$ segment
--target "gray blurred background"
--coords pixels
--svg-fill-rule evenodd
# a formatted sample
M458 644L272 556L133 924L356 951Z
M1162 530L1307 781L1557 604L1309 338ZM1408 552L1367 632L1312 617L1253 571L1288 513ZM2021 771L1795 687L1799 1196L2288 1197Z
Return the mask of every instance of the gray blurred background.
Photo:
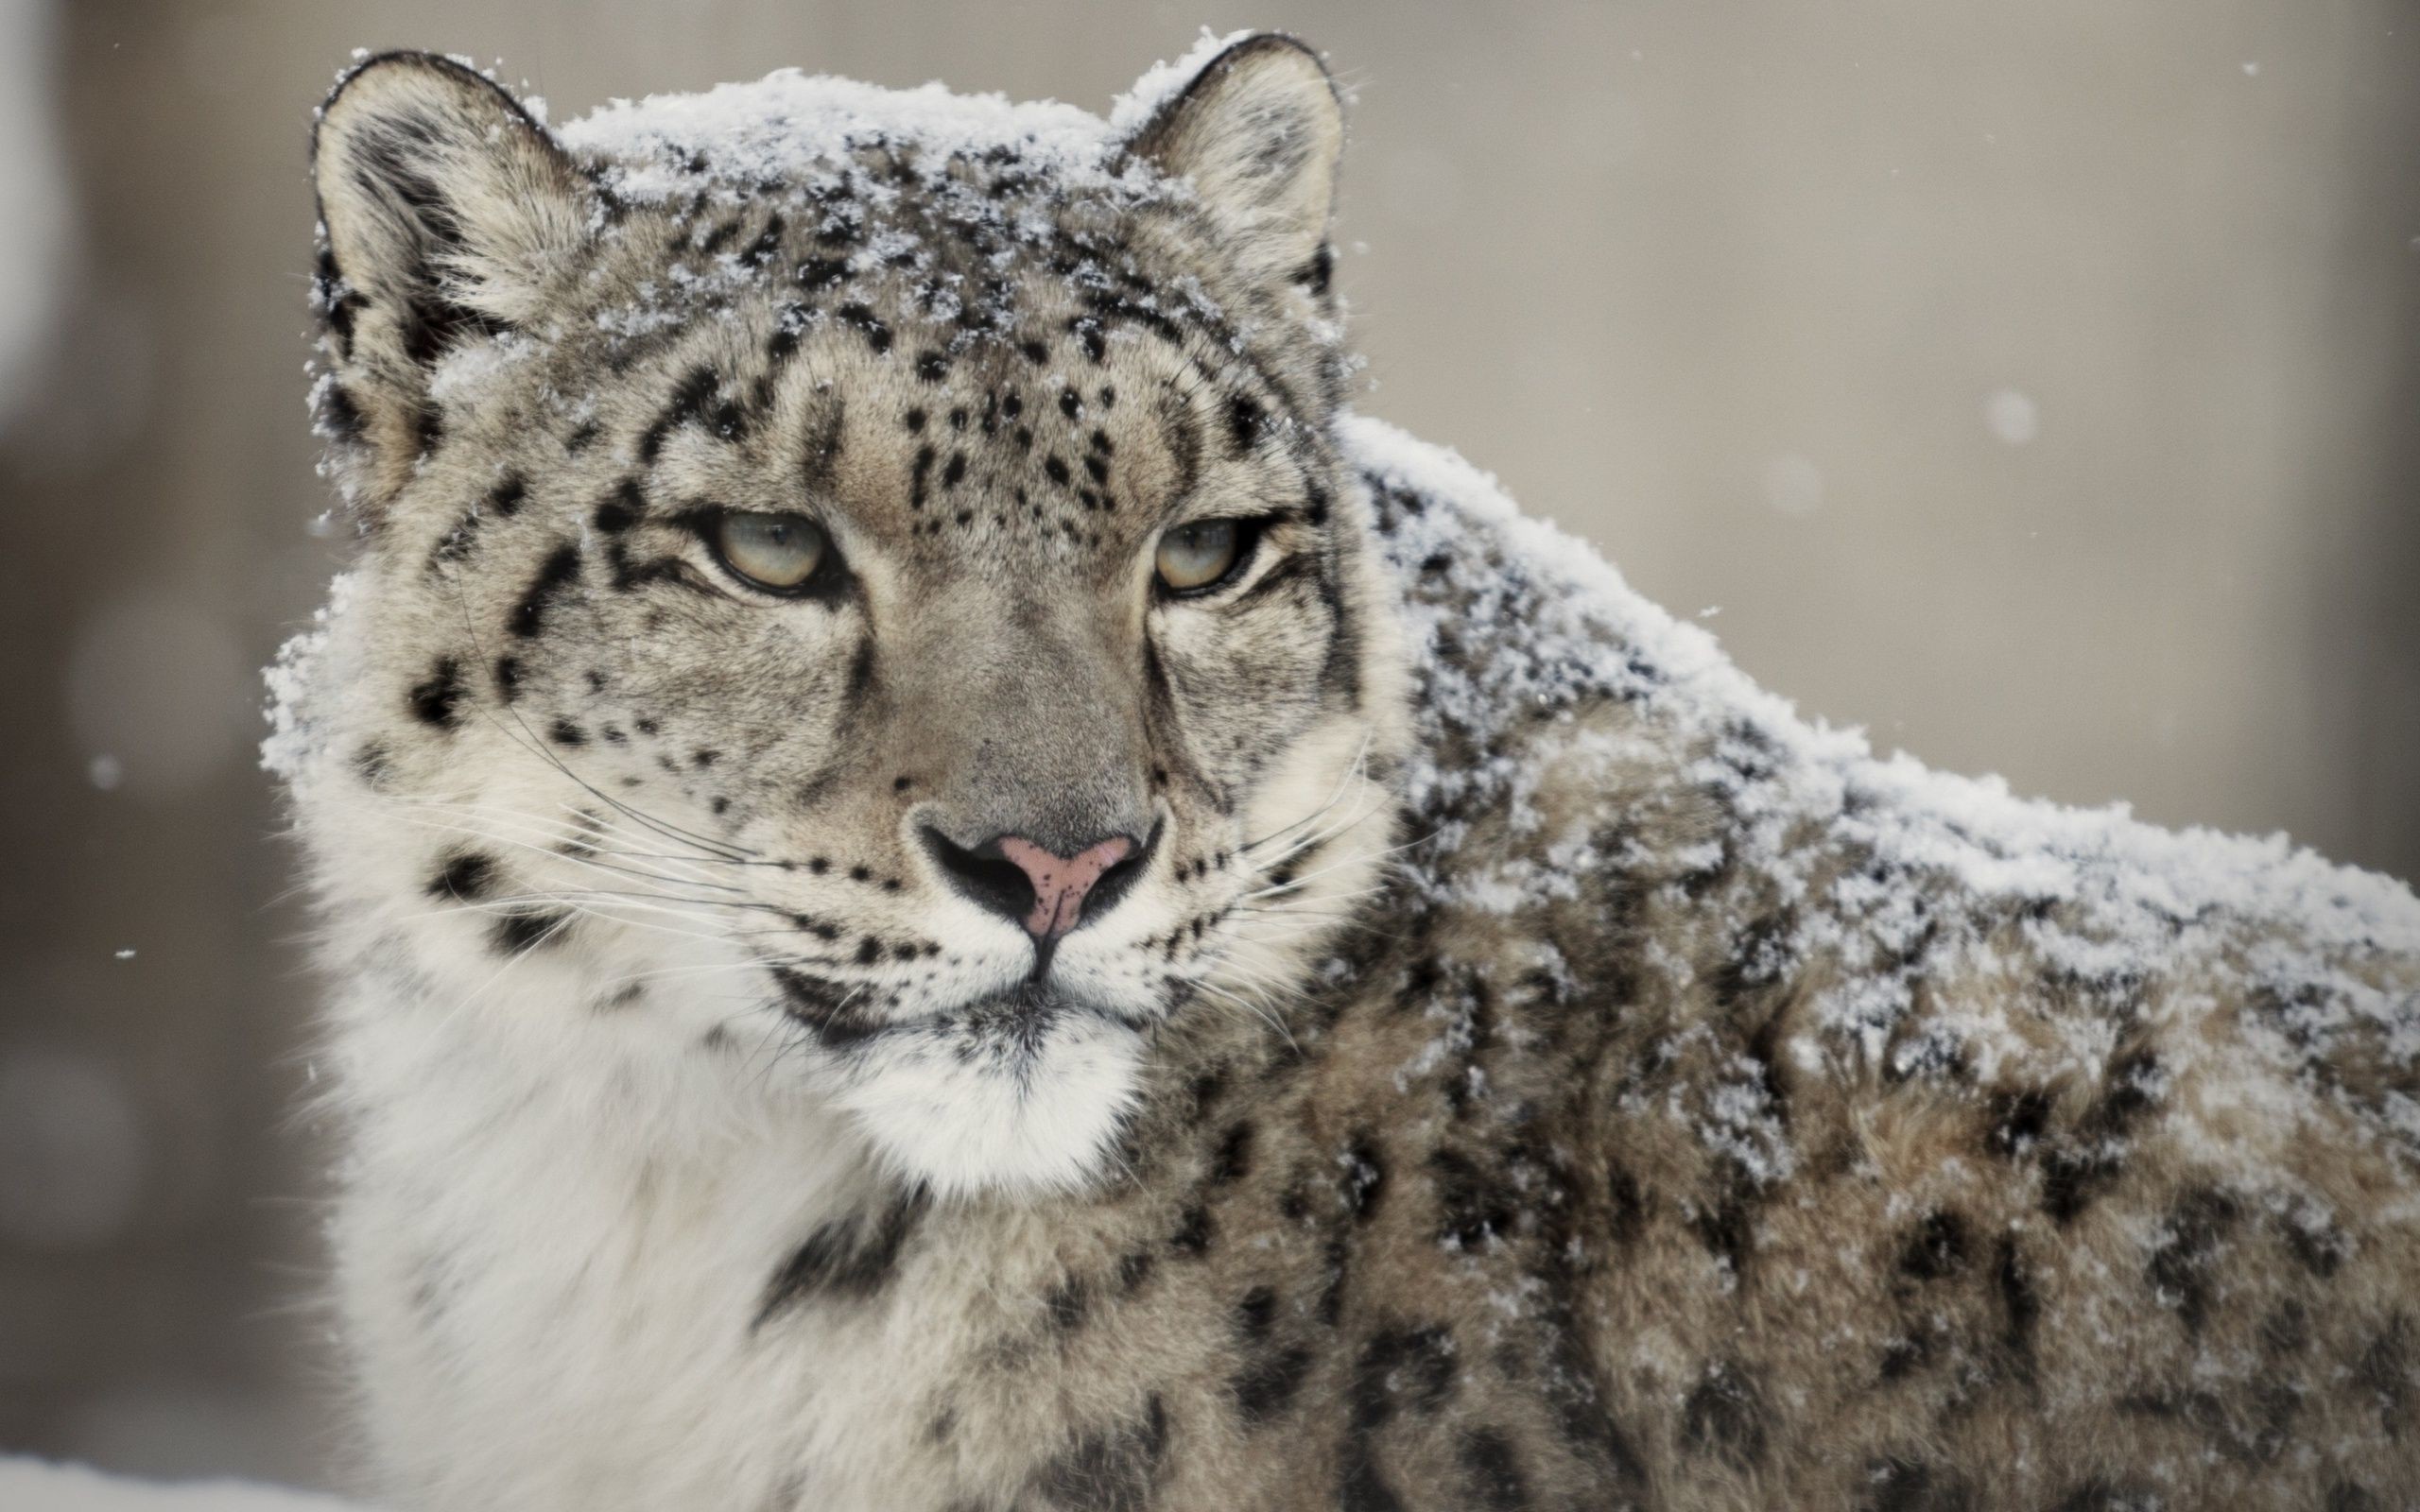
M0 1L0 1444L155 1474L234 1470L308 1481L330 1474L329 1395L315 1317L307 982L270 794L253 764L258 667L310 611L338 554L303 417L308 112L354 47L429 46L500 61L566 118L613 96L699 87L793 64L905 86L927 79L1098 107L1201 26L1285 26L1325 48L1355 96L1340 244L1373 410L1496 471L1527 507L1587 534L1650 595L1714 628L1751 673L1819 714L1955 769L2002 771L2020 791L2297 839L2408 879L2420 871L2420 9L2381 0L1639 0L1597 4L820 4L813 0Z

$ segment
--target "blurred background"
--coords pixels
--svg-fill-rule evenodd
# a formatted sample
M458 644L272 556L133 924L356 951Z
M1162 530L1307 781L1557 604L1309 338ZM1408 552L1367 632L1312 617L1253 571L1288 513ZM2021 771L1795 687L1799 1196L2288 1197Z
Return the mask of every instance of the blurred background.
M0 1445L158 1475L235 1470L311 1483L332 1474L334 1416L312 1297L317 1152L302 1123L311 996L272 797L254 764L260 663L305 619L340 555L303 417L308 113L354 47L428 46L500 62L566 119L610 97L700 87L785 66L1103 105L1209 26L1283 26L1324 47L1354 95L1340 248L1373 411L1495 469L1525 505L1593 538L1648 594L1715 629L1751 673L1816 713L1954 769L2003 771L2020 791L2295 839L2410 879L2420 866L2420 12L2397 0L1784 0L1571 4L821 3L817 0L0 0Z

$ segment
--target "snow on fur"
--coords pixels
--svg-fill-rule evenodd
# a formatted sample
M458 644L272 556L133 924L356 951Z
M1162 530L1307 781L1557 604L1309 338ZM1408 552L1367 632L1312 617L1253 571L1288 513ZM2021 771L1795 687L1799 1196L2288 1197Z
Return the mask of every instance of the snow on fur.
M345 1512L348 1504L324 1497L277 1487L224 1481L166 1485L126 1480L78 1466L52 1465L27 1458L0 1459L0 1506L14 1512Z

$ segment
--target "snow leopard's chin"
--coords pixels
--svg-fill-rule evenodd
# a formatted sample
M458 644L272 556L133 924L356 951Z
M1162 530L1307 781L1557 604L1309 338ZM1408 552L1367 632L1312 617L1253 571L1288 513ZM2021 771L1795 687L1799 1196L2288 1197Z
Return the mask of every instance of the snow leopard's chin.
M1013 1197L1076 1190L1094 1182L1108 1165L1117 1134L1134 1102L1146 1040L1140 1029L1106 1011L1046 989L1020 989L918 1029L891 1036L843 1068L836 1100L858 1124L876 1151L903 1177L942 1197L994 1194Z

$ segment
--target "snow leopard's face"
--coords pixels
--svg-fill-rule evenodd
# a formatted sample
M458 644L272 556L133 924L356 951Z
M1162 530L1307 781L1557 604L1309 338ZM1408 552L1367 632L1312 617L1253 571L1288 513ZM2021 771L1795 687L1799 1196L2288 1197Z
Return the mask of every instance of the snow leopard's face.
M329 376L319 396L369 540L367 567L338 627L358 643L347 687L313 693L344 799L305 811L368 875L353 902L488 979L475 1011L511 1014L511 985L571 988L610 1032L731 1057L778 1027L782 1064L833 1091L894 1162L942 1188L1072 1182L1094 1169L1170 1020L1262 1008L1383 846L1391 810L1371 760L1391 748L1395 683L1370 581L1360 502L1327 438L1341 374L1323 246L1338 127L1330 86L1307 53L1270 39L1232 51L1096 168L1035 147L857 140L821 156L680 118L610 145L611 116L559 145L483 79L420 57L374 61L338 91L319 137Z

